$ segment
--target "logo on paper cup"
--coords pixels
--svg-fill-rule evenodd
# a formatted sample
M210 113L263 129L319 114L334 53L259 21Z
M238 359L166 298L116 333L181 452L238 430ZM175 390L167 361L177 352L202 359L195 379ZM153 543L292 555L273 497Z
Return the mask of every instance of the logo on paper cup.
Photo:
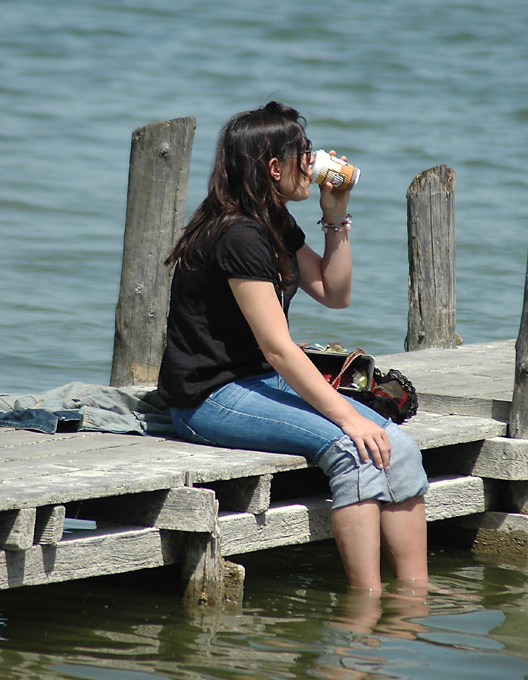
M341 160L332 156L323 150L314 152L314 161L311 167L312 171L312 175L311 179L312 183L323 184L329 181L336 189L347 189L352 190L359 179L360 175L360 169Z

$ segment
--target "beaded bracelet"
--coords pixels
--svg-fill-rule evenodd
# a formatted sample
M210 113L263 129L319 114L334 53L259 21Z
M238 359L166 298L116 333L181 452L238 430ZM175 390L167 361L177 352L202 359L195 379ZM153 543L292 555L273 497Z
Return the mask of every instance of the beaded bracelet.
M328 223L326 223L323 219L319 220L317 224L320 224L322 230L326 235L330 229L332 229L336 232L349 231L351 230L352 216L351 214L347 214L344 221L339 225Z

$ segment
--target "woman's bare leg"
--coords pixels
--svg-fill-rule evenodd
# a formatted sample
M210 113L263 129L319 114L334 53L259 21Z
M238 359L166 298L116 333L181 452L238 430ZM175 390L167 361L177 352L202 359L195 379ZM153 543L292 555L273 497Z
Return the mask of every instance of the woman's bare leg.
M367 500L343 507L332 511L332 526L335 538L345 569L350 586L377 592L381 592L380 559L380 503L374 500Z
M427 536L424 501L420 495L402 502L383 506L381 510L381 537L383 550L390 564L395 578L404 581L411 581L426 584L428 580L427 555Z

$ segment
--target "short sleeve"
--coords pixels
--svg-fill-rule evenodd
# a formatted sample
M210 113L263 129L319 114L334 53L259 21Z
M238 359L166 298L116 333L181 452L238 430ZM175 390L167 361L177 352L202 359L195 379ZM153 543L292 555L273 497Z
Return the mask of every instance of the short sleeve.
M305 243L305 235L303 231L299 226L291 214L290 216L290 227L288 235L289 237L289 243L292 253L296 253Z
M237 221L219 239L216 250L216 263L225 278L235 278L261 280L276 282L276 265L274 252L268 238L258 223L246 221Z

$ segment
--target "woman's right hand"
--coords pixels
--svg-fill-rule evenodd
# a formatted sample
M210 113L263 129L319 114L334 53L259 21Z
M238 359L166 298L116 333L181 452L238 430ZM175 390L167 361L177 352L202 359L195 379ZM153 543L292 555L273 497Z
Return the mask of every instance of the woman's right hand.
M360 457L363 462L368 462L370 453L373 461L377 468L388 470L390 465L390 459L391 445L385 429L377 425L361 415L352 407L352 412L346 422L340 426L343 432L349 436L356 446Z

